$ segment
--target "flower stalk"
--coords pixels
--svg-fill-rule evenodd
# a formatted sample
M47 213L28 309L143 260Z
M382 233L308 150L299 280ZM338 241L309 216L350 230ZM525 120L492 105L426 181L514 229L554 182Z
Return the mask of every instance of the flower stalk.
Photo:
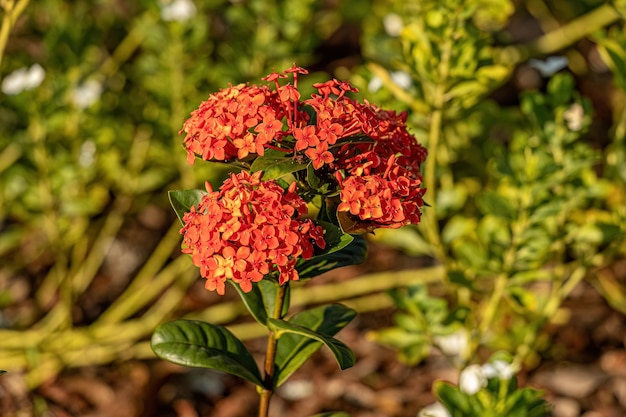
M267 347L264 364L264 370L265 374L264 379L264 387L261 388L260 392L259 417L267 417L268 415L271 396L273 395L275 382L275 364L276 354L277 336L275 331L270 331L267 343ZM272 314L272 318L281 319L284 306L286 290L289 284L288 283L284 285L278 285L274 308Z

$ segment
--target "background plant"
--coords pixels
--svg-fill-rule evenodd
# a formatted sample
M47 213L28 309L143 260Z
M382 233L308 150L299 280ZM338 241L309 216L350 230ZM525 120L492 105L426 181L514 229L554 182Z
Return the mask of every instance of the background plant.
M593 113L590 102L579 95L572 77L566 73L547 74L546 92L530 91L521 94L519 108L502 107L486 97L511 75L519 61L556 52L568 45L552 32L530 46L516 49L494 47L493 30L503 23L513 8L509 1L493 2L487 8L478 1L460 7L454 2L422 2L418 5L397 4L393 10L401 28L395 38L385 37L374 31L373 40L386 43L386 56L370 52L378 63L368 66L395 97L414 110L412 122L422 132L431 154L425 173L431 206L422 225L401 237L381 236L385 240L400 242L406 250L428 254L445 265L446 281L432 296L424 286L394 293L395 305L406 312L396 315L396 327L373 334L374 339L399 349L403 360L417 364L429 354L432 345L445 352L451 338L463 338L452 355L462 368L472 361L480 347L512 352L514 367L538 364L540 353L549 348L549 340L541 331L547 324L562 321L562 303L581 280L588 279L601 289L611 304L618 307L624 289L601 271L624 254L625 219L623 209L624 181L616 178L614 169L622 143L623 105L618 110L609 145L601 153L587 134ZM624 43L617 47L623 28L618 6L600 5L557 30L561 36L586 23L585 31L569 38L570 42L597 30L602 58L614 69L622 63ZM410 81L403 90L392 78L400 70ZM601 26L617 21L605 36Z
M296 11L286 2L268 8L266 1L234 5L222 1L197 4L195 12L181 20L165 19L162 4L144 1L123 7L108 1L94 6L86 2L71 5L58 1L38 2L25 9L27 2L3 2L3 36L12 30L2 67L3 86L13 71L40 63L46 77L37 89L1 94L0 123L0 216L4 319L9 328L2 330L2 363L10 369L26 369L28 383L33 388L69 364L106 363L121 355L144 357L151 354L147 343L140 347L135 343L149 335L154 327L174 311L196 273L183 259L171 260L178 243L178 225L173 217L159 214L165 189L195 187L198 178L219 178L223 170L212 168L189 169L184 159L174 163L169 156L181 146L176 137L182 119L203 96L203 92L230 82L237 83L292 63L295 57L304 65L312 60L311 50L325 39L343 19L342 8L324 8L321 2L302 2ZM142 235L146 252L118 259L132 243L133 226L152 221L156 235ZM237 308L226 311L223 321L238 314ZM105 294L98 289L101 285L116 289ZM289 25L281 24L289 15Z

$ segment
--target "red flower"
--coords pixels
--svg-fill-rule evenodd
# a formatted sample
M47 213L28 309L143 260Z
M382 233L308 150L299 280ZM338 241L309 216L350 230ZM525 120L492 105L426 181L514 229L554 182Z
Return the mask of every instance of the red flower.
M285 111L276 94L265 86L248 86L241 84L220 91L212 95L195 110L191 113L191 117L186 120L180 133L186 133L184 143L188 153L188 162L193 163L196 155L206 160L214 160L223 161L237 158L241 159L252 153L263 155L265 145L276 138L276 133L280 131L282 125L281 120Z
M183 218L183 252L191 254L193 263L199 267L201 274L206 280L205 288L224 294L226 281L230 279L247 292L251 290L253 282L257 282L269 273L278 272L280 284L299 278L295 266L298 258L308 259L313 255L315 246L323 249L326 244L323 238L323 229L302 216L307 215L307 205L295 191L295 183L286 191L273 181L261 181L261 171L252 174L242 171L226 180L217 192L212 191L210 186L197 207L193 207Z
M341 212L349 213L357 224L356 229L364 231L379 228L396 228L409 224L418 224L421 216L420 209L423 205L423 196L425 189L421 188L422 179L419 172L398 163L401 159L392 154L385 162L377 152L384 154L386 148L374 146L372 151L366 152L339 162L351 166L345 179L338 172L337 176L340 186L340 203L337 210Z
M306 149L310 147L314 147L320 143L320 140L317 135L316 126L310 125L303 128L293 128L293 136L295 140L296 138L295 150L298 151Z
M304 153L311 159L314 169L319 169L325 164L329 164L334 161L334 157L332 153L328 151L328 143L324 142L320 142L315 148L310 148Z

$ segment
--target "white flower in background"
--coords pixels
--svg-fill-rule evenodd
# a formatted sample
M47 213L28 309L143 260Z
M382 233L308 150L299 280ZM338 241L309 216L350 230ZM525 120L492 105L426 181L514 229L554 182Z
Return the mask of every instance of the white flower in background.
M501 360L497 360L490 363L487 363L482 366L483 375L488 379L493 378L497 378L503 380L509 380L515 375L516 371L513 366L505 361Z
M390 73L391 79L394 83L403 89L406 90L411 87L412 83L412 81L411 76L407 73L403 71L395 71Z
M568 110L566 110L563 116L569 129L572 131L577 131L581 130L584 116L584 109L579 103L575 103L570 106Z
M445 355L458 357L462 355L466 351L469 341L469 337L468 333L466 329L462 328L448 335L437 336L433 339L435 343Z
M407 73L403 71L393 71L389 73L391 81L402 89L406 90L411 87L412 83L411 76ZM383 87L383 82L378 76L374 76L368 84L368 92L375 93Z
M424 408L418 413L417 417L451 417L451 415L447 409L440 403L436 402Z
M372 93L374 93L380 89L383 85L382 81L378 76L374 76L370 81L368 84L368 91Z
M96 147L93 141L89 140L82 144L78 160L79 164L83 167L88 167L93 165L95 158L96 151Z
M386 32L389 36L396 37L400 35L404 27L404 25L401 17L394 13L390 13L383 17L383 26Z
M2 92L8 95L16 95L24 91L33 89L39 86L45 78L45 71L39 64L35 64L28 68L21 68L11 73L4 78L2 82Z
M536 69L543 77L549 77L561 70L567 67L568 63L568 58L564 56L550 56L544 60L534 59L530 59L527 64L532 68Z
M103 88L101 83L94 79L90 79L78 86L72 91L71 96L72 101L77 107L81 109L85 109L97 102L100 97L102 93Z
M312 381L302 379L304 380L298 380L288 381L279 388L279 392L282 398L292 401L297 401L305 398L311 396L314 392L314 385Z
M463 369L459 377L459 387L461 391L469 395L474 395L487 385L487 380L480 365L471 365Z
M161 9L161 18L165 21L186 21L193 17L196 13L196 7L192 0L178 0L166 1L162 0L159 2Z

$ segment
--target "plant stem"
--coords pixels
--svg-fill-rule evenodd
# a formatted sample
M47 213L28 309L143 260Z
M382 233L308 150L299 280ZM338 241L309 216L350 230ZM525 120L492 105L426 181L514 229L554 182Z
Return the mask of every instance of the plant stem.
M610 4L605 4L600 6L588 13L572 21L558 29L546 34L535 40L527 44L507 47L503 49L497 57L497 62L512 66L534 57L548 55L556 52L566 47L587 36L595 31L620 19L620 15L616 9Z
M496 278L493 292L486 306L480 325L480 337L484 336L493 324L498 307L504 295L507 286L508 276L506 273L501 273Z
M19 0L16 2L14 0L0 2L0 7L4 8L4 14L0 28L0 68L1 66L2 60L11 30L14 26L17 20L29 3L29 0Z
M442 46L441 55L441 59L438 70L440 77L436 86L434 96L432 102L432 112L428 135L428 144L429 156L426 161L424 175L427 194L427 198L431 206L424 214L425 236L432 247L435 256L441 262L445 264L446 258L446 253L440 238L440 233L436 215L436 171L438 148L443 126L443 115L445 100L445 96L448 86L448 77L450 69L450 63L452 55L453 42L450 40Z
M273 393L274 383L274 372L276 349L277 340L275 332L271 331L269 335L267 345L264 367L265 376L264 385L260 393L259 417L267 417L268 415L270 399ZM277 295L275 300L274 307L272 314L272 318L278 319L282 318L283 306L285 299L286 290L289 284L287 283L283 285L278 285Z

